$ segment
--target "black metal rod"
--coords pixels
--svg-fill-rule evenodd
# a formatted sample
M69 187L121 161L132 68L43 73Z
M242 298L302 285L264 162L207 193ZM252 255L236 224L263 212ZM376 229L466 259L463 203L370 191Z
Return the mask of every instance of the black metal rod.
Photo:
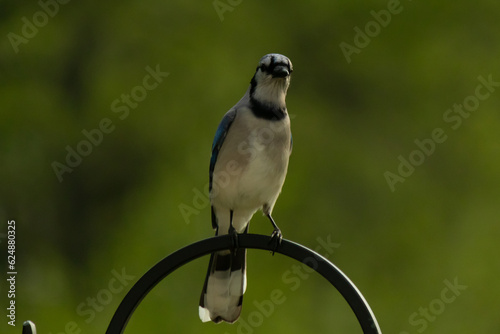
M271 237L255 234L239 234L238 239L239 247L243 248L269 250L288 256L309 266L328 280L342 295L348 303L355 314L365 334L380 334L381 330L371 309L361 293L345 274L327 259L315 252L299 244L283 239L281 245L275 250L275 244L271 243ZM230 249L232 245L231 236L225 235L210 238L191 244L169 255L159 262L140 278L127 294L120 304L109 325L106 334L119 334L123 333L128 322L133 313L140 303L153 287L175 270L195 259L219 250Z

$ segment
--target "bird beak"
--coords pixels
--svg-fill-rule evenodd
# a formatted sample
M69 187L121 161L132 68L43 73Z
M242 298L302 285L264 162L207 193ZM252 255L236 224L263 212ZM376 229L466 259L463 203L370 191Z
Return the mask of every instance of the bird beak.
M284 78L288 76L290 74L288 69L287 67L282 65L277 65L273 70L272 75L273 77Z

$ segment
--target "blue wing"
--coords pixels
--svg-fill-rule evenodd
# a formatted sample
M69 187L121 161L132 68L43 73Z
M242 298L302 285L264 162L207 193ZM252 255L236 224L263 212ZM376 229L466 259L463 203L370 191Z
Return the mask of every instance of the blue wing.
M229 129L235 118L236 114L236 110L232 110L225 114L225 115L221 121L217 129L212 146L212 153L210 161L209 180L209 189L211 192L213 177L213 173L218 156L220 149L222 146Z

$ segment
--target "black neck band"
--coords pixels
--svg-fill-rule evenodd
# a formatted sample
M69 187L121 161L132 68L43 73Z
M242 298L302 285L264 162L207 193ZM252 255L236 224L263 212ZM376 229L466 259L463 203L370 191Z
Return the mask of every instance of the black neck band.
M251 97L250 102L251 100L251 109L254 115L259 118L263 118L263 119L276 121L284 119L286 115L286 107L279 107L263 103L256 100L255 98Z

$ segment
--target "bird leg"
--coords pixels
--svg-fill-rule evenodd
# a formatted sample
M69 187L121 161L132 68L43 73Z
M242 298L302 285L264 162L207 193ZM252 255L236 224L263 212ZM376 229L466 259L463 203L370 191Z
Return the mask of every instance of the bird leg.
M274 243L274 248L272 253L274 256L274 254L276 250L281 244L283 238L281 230L279 228L272 217L271 214L266 214L266 215L272 223L274 230L271 235L271 238L270 243Z
M239 247L238 236L237 232L234 227L233 224L233 210L230 210L230 226L228 232L228 233L231 237L232 243L231 247L231 251L235 254Z

